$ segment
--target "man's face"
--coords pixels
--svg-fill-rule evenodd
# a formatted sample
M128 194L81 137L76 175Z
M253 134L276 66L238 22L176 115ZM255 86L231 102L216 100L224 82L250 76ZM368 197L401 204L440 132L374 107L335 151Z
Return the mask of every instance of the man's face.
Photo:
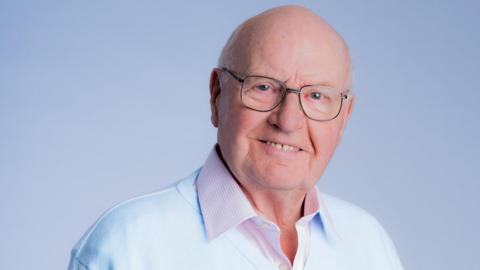
M218 91L212 91L212 121L218 128L218 142L222 155L230 170L240 183L251 190L298 190L304 191L311 188L323 173L339 141L351 111L352 97L344 101L342 110L337 118L324 122L310 120L304 115L297 95L287 94L282 104L270 112L260 112L249 109L242 105L240 94L241 84L225 72L217 70L212 73L212 79L219 77ZM287 87L298 89L305 85L322 83L338 89L339 93L346 90L348 77L349 64L341 50L326 42L311 41L307 39L294 42L268 42L258 43L248 49L247 57L228 67L242 75L261 75L276 78L286 83ZM278 150L279 144L288 146Z

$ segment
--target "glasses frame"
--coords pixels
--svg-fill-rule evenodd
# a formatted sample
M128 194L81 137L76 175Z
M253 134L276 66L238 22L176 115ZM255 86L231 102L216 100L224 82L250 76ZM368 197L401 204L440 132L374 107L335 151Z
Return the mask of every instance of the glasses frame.
M225 67L220 67L219 69L226 72L232 76L236 80L241 83L240 94L240 98L243 105L248 108L255 111L262 112L268 112L273 110L283 103L285 98L288 93L292 93L297 95L299 100L300 106L305 116L309 119L314 121L323 122L329 121L337 118L340 113L342 109L344 100L348 99L348 93L351 91L348 89L340 93L341 97L340 106L337 113L332 117L328 119L316 119L309 116L304 109L300 95L301 91L306 87L314 86L312 85L305 85L298 89L292 88L288 88L285 83L277 79L266 76L252 75L247 75L243 77L238 76L235 72ZM245 80L250 77L254 77L270 79L275 81L285 89L283 92L282 96L276 104L271 108L267 110L261 110L253 108L245 104L243 97L243 87Z

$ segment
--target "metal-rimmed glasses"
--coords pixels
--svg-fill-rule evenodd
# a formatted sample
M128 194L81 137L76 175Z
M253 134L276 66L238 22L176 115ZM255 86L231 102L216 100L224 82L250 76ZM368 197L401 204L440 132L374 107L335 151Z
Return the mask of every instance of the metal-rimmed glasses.
M265 76L249 75L241 77L234 72L224 67L220 67L219 69L228 73L241 84L241 89L240 94L243 105L253 110L261 112L267 112L272 110L281 104L288 93L296 94L299 98L300 105L305 115L310 119L316 121L328 121L337 117L342 109L343 101L347 99L349 90L340 93L337 89L321 84L303 86L299 89L288 88L285 83L279 80Z

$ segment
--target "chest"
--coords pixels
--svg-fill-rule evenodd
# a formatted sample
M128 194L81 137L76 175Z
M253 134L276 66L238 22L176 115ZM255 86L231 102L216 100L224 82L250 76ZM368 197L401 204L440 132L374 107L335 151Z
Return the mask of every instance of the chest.
M204 239L188 237L178 238L167 245L163 245L158 240L150 243L144 243L140 246L131 245L129 256L118 258L113 269L121 270L134 269L150 270L165 269L174 269L237 270L252 270L257 269L262 270L289 269L284 265L275 263L265 258L260 251L237 230L233 230L210 242ZM353 257L342 246L333 246L326 242L322 234L312 233L310 251L303 270L321 269L326 270L349 270L368 269L361 266L363 264ZM135 253L130 252L137 249Z

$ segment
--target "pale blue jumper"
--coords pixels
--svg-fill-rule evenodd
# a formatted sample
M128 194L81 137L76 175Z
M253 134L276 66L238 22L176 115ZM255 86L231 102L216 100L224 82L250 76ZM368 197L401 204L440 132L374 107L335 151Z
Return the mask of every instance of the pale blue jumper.
M232 228L213 240L208 242L194 182L200 170L197 171L174 186L165 190L129 200L113 208L100 218L87 232L72 250L69 270L162 270L166 269L239 270L259 269L264 270L274 270L278 267L266 259L256 246L252 245L237 229ZM377 220L356 206L322 193L322 199L328 211L331 223L318 213L311 224L311 243L309 255L304 270L403 270L391 240Z

